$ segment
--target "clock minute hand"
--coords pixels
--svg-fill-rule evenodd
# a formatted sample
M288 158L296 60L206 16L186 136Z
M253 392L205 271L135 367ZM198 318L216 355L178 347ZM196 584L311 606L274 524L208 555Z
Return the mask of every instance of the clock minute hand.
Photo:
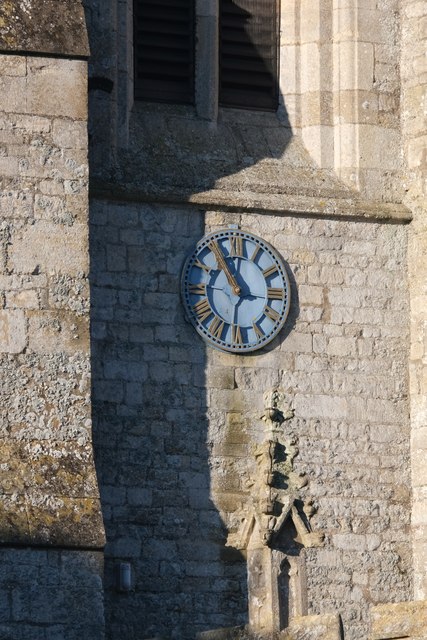
M209 247L215 255L218 265L224 272L231 287L232 287L234 294L239 295L241 291L241 289L237 282L235 278L230 271L224 256L221 250L215 241L212 241L209 245Z

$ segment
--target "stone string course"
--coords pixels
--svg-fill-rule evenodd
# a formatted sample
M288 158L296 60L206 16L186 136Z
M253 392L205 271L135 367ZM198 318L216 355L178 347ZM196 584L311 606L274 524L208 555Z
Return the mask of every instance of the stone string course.
M408 342L405 226L198 212L163 206L116 204L98 201L92 203L92 219L93 387L96 419L94 436L107 531L107 607L111 637L163 634L186 639L203 630L245 623L246 612L246 573L244 557L225 547L226 532L236 526L235 513L248 497L244 481L252 444L259 441L263 391L277 385L284 388L296 413L288 428L298 438L300 451L295 461L296 471L306 472L310 482L307 491L319 510L312 525L326 534L325 548L305 550L309 614L342 613L347 640L367 638L369 604L411 598L410 485L406 352ZM179 294L181 266L187 253L204 233L233 222L273 243L289 264L293 299L287 328L264 354L238 357L208 349L185 320ZM112 588L115 562L130 559L134 572L134 592L116 601Z

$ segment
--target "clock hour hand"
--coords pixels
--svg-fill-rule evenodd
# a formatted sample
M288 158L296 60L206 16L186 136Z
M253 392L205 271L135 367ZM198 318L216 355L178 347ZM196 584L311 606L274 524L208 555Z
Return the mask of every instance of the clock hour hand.
M215 241L211 241L209 247L214 254L217 261L218 267L223 270L230 285L234 294L236 295L240 295L241 289L232 273L230 271L224 256L219 246Z

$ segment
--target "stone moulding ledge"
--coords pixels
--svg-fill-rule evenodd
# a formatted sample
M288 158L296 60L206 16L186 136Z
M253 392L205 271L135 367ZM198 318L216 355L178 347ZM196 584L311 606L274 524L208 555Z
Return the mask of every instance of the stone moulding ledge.
M0 53L36 55L46 54L56 57L87 58L90 54L83 6L79 0L46 0L30 3L23 0L1 0L0 5Z
M367 201L355 198L339 198L307 196L300 196L292 194L263 194L251 192L232 192L214 189L203 192L190 192L184 189L169 189L162 192L156 189L138 189L131 186L119 186L111 183L95 182L90 187L90 198L127 202L144 202L169 205L191 205L208 210L220 209L225 211L296 216L378 222L400 224L409 224L412 220L412 213L407 207L398 203Z

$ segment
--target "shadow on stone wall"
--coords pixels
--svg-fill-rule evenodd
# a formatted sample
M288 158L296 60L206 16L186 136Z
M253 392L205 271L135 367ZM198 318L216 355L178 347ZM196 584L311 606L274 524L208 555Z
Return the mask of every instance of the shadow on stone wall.
M209 453L206 446L207 435L204 345L184 319L179 293L180 270L183 258L204 231L204 216L193 212L140 205L124 205L98 202L92 204L91 244L93 405L95 453L107 536L105 580L107 627L110 638L148 638L159 634L175 638L193 638L197 631L243 621L245 600L245 569L241 561L222 561L220 556L225 540L223 524L210 498ZM118 593L115 582L116 568L120 561L129 561L134 572L131 593Z
M106 146L106 116L112 111L99 109L114 97L114 86L92 82L91 115L91 176L110 185L108 198L92 198L90 244L91 260L93 415L95 456L107 536L105 582L107 630L108 639L139 640L156 636L184 640L204 630L247 623L246 564L240 554L224 554L225 526L211 499L211 478L207 412L208 401L205 346L185 320L179 292L181 267L188 252L205 233L205 212L149 202L170 200L170 193L190 195L214 188L233 191L252 190L262 193L292 188L299 167L307 166L307 153L295 146L290 163L282 161L292 137L283 105L277 114L222 108L218 124L196 118L192 107L142 103L135 105L131 119L130 147L113 151ZM101 56L105 27L101 23L96 0L91 4L91 67L96 77L115 77L113 68L105 72L105 57ZM132 589L128 594L117 591L116 570L121 560L132 563ZM291 313L296 317L298 311L295 305Z

